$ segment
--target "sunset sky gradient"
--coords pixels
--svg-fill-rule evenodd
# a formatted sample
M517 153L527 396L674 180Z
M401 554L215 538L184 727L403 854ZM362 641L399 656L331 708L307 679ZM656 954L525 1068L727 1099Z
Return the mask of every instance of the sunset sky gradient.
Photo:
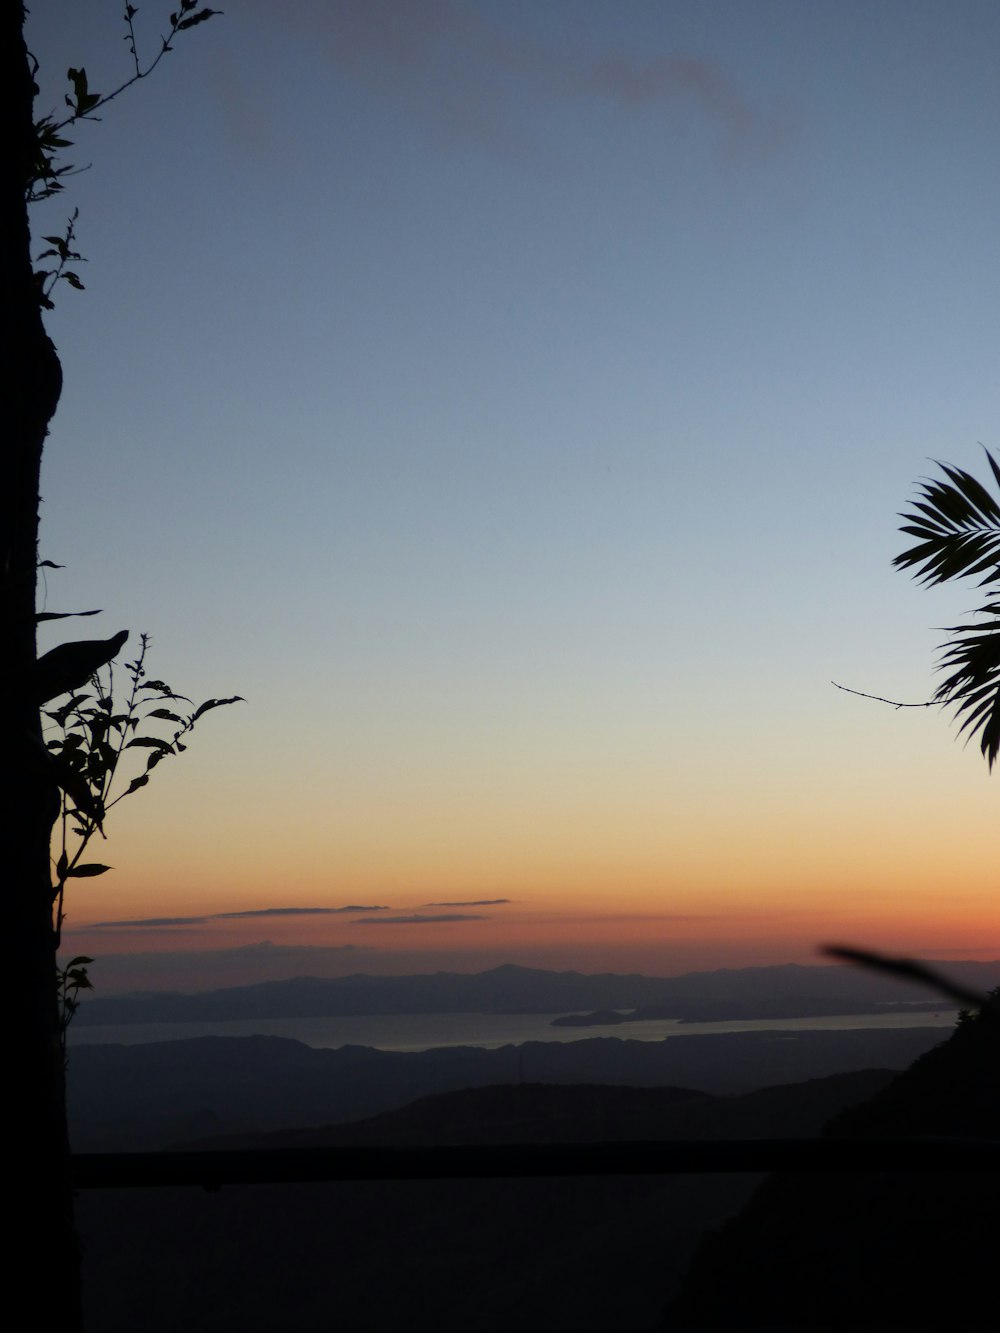
M185 35L154 75L76 131L71 160L90 167L36 215L38 234L53 233L76 205L86 293L61 290L50 323L66 382L45 454L42 556L67 566L46 576L49 610L105 609L103 617L46 627L42 645L126 628L153 633L151 672L197 699L239 693L248 701L204 718L188 752L115 811L99 854L115 871L72 888L67 944L100 959L105 985L200 987L267 976L480 968L502 962L653 973L812 959L829 939L933 957L1000 957L999 780L936 710L896 710L837 691L830 679L907 702L929 698L940 631L978 603L975 588L923 589L890 567L902 545L897 516L937 457L984 474L979 443L1000 449L1000 150L1000 8L992 1L628 0L229 0L224 15ZM29 44L41 63L39 113L61 105L66 67L85 65L93 89L106 92L129 73L118 0L52 0L29 17ZM141 49L155 51L159 14L153 0L139 9Z

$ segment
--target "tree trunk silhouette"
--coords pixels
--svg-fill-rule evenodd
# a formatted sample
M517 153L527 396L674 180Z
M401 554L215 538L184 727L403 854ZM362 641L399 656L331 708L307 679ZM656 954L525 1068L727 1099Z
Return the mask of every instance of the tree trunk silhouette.
M12 1239L8 1244L9 1265L21 1292L44 1303L44 1316L70 1331L81 1329L78 1252L73 1224L63 1062L61 1053L49 847L52 826L58 810L58 793L44 769L39 710L29 685L36 656L35 601L38 554L39 474L44 441L60 395L61 369L55 348L45 331L33 275L25 190L36 156L33 122L34 79L23 37L24 9L19 0L2 0L0 23L0 83L7 95L6 164L0 176L0 256L7 349L4 402L7 421L0 476L0 618L3 634L0 746L5 807L3 851L6 886L7 945L3 961L15 1057L7 1096L12 1119L8 1140L14 1163L8 1175L7 1218Z

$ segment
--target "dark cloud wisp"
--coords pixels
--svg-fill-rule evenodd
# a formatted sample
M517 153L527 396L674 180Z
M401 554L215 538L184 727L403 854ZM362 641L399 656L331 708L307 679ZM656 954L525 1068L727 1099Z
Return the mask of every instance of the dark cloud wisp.
M258 918L290 917L379 912L391 910L386 905L349 905L340 907L280 907L209 914L197 916L110 920L87 923L81 928L92 929L117 928L135 929L183 927L204 925L213 921Z
M527 101L557 104L592 102L634 112L686 102L720 131L728 149L770 148L783 137L781 126L750 99L730 72L714 60L688 51L653 50L640 57L606 40L590 47L568 40L546 43L526 34L500 12L499 19L455 0L422 0L421 5L402 5L393 0L343 0L296 10L288 18L323 49L344 74L432 119L452 136L480 141L484 146L511 145L524 139L517 110Z
M427 915L415 914L405 916L361 918L355 924L368 925L394 925L403 924L410 925L488 920L487 916L480 914L449 913Z
M494 899L461 901L439 902L428 902L421 906L428 908L459 908L493 906L507 904L512 901L507 898L496 898Z

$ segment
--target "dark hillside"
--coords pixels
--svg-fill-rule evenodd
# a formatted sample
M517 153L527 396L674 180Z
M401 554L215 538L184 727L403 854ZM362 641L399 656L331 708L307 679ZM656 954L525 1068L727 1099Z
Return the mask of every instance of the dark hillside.
M978 1173L846 1173L840 1176L774 1175L761 1186L742 1213L703 1244L664 1326L673 1330L742 1327L897 1330L931 1329L994 1330L997 1326L997 1264L1000 1253L1000 1171ZM964 1018L949 1041L933 1049L864 1104L838 1115L827 1129L831 1135L863 1137L902 1136L1000 1138L1000 1027L994 1017Z
M864 1070L725 1098L686 1089L621 1087L610 1085L507 1084L461 1090L423 1098L408 1106L361 1121L327 1127L205 1139L181 1145L186 1149L299 1148L344 1145L424 1146L456 1144L634 1142L668 1139L803 1137L817 1134L831 1115L887 1087L894 1076L889 1070Z
M212 1195L196 1190L99 1191L81 1196L91 1333L219 1333L270 1333L279 1329L426 1329L641 1328L655 1325L665 1292L680 1277L701 1232L735 1212L753 1186L754 1176L357 1183L307 1186L232 1187ZM511 1084L445 1093L352 1125L224 1141L223 1146L300 1146L323 1143L568 1142L695 1135L702 1137L815 1133L825 1118L890 1081L889 1071L865 1071L723 1099L681 1089Z

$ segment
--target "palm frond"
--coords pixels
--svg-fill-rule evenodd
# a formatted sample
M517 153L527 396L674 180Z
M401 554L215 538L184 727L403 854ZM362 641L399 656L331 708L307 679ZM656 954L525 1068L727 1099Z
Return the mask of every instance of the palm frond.
M956 578L984 574L981 585L1000 581L1000 503L970 473L947 464L938 463L948 480L927 480L920 487L921 499L914 501L910 512L899 515L905 520L900 530L919 539L917 543L894 558L893 565L904 569L916 566L915 575L924 583L933 584ZM985 450L990 467L1000 489L1000 464Z
M956 717L962 722L958 733L980 734L980 748L991 770L1000 752L1000 602L980 608L976 614L985 615L989 619L946 628L953 637L945 643L939 669L951 672L935 693L934 699L944 704L956 704Z
M935 584L956 578L982 575L978 585L1000 585L1000 503L971 474L951 465L939 464L947 479L928 480L921 485L921 496L904 515L901 530L919 541L894 559L895 567L912 569L922 583ZM938 669L949 673L933 695L936 702L955 706L960 735L976 736L991 771L1000 753L1000 602L992 602L973 613L982 618L945 628L950 637L943 645ZM1000 464L985 450L992 473L1000 492Z

